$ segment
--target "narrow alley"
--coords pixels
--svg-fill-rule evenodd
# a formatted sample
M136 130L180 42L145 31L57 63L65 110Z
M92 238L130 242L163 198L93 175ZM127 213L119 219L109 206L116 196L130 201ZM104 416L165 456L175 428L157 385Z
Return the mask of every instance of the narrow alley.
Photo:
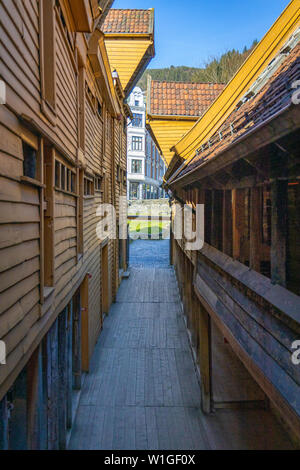
M149 241L137 240L131 244L131 266L129 279L123 281L117 297L117 302L112 305L109 315L105 320L103 329L91 361L90 370L85 379L69 445L71 449L133 450L138 449L213 449L270 448L289 449L291 445L273 416L265 410L221 410L209 417L203 414L200 407L200 389L183 314L174 270L168 264L169 240Z

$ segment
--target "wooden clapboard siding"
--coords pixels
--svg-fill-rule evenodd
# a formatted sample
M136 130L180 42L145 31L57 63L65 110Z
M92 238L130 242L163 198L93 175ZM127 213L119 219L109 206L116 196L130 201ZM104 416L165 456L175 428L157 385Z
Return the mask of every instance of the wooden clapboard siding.
M31 1L25 0L24 2L5 0L0 4L1 28L0 37L2 41L1 53L5 66L3 69L3 77L9 87L7 93L15 95L31 110L38 113L40 105L39 59L38 20L38 14L36 9L32 8Z
M54 18L55 102L52 109L46 104L42 49L43 25L38 2L31 0L2 0L0 4L1 23L0 28L1 75L7 86L7 106L0 106L0 339L7 341L7 367L0 369L0 401L57 317L70 301L84 280L88 285L88 347L91 356L101 328L101 278L102 274L101 257L101 241L97 238L96 229L99 219L96 215L97 206L104 201L114 203L119 211L119 196L126 193L126 185L115 181L118 164L126 171L126 130L124 126L124 111L122 101L112 98L111 91L99 87L99 76L95 76L87 54L88 43L81 33L76 33L76 52L68 42L59 16L55 10ZM82 196L76 180L76 194L71 194L54 187L55 172L48 171L47 165L54 163L54 157L77 172L91 177L105 175L105 196L104 186L91 197ZM36 149L40 144L42 168L39 182L25 182L23 176L23 141L34 141ZM97 101L93 107L84 90L84 121L85 138L79 143L79 99L81 93L78 67L84 67L84 76L95 97L101 103L102 117L98 112ZM115 296L118 285L118 243L108 239L108 299L110 304ZM49 262L54 270L54 282L45 289L43 271L47 260L47 242L50 238L53 243L53 256ZM82 200L83 222L83 249L79 252L79 208ZM48 220L53 221L53 237L44 236L44 227ZM113 106L109 99L116 100Z
M88 327L89 337L89 351L93 351L99 335L102 325L101 318L101 300L100 296L101 288L101 277L100 254L100 247L99 245L95 247L92 253L91 260L89 264L89 272L91 276L88 283L89 297L89 323Z
M64 144L64 146L68 151L68 153L76 159L77 149L77 121L78 117L77 96L77 75L69 54L67 41L58 18L56 18L56 95L57 127L56 131L58 136Z
M87 170L102 174L103 156L103 130L104 132L103 118L98 115L97 108L97 103L92 104L86 95L85 117L86 121L85 144L85 154ZM95 98L99 99L101 105L103 101L100 92L97 88L91 67L90 62L87 60L86 76L87 74L87 83L93 93ZM102 113L104 112L103 105L102 107Z
M0 305L0 337L6 343L7 359L8 363L14 364L13 357L21 357L24 352L24 342L29 334L32 326L38 319L40 314L39 302L40 298L39 290L40 276L40 250L39 241L40 229L39 188L20 183L20 177L23 173L23 159L21 142L20 137L1 125L0 129L1 139L0 143L2 176L0 178L0 291L1 300ZM7 375L7 370L1 367L0 382L0 388Z

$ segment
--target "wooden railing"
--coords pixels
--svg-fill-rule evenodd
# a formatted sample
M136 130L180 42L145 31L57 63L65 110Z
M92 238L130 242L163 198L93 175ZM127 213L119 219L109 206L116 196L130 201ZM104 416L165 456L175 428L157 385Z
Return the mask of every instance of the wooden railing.
M273 285L269 279L208 245L204 245L203 249L198 252L194 281L195 292L217 326L228 340L237 355L260 386L271 400L277 409L283 413L294 432L300 438L300 365L293 364L292 358L293 350L292 345L295 340L300 339L300 298L286 289L278 285Z

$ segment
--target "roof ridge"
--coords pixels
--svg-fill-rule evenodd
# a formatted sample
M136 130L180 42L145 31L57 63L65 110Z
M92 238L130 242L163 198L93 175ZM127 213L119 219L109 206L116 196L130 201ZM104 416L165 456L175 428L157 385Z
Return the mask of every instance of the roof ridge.
M172 81L166 80L161 80L151 79L152 82L163 83L170 83L187 84L204 85L226 85L226 83L212 82L190 82L180 81L170 80Z
M150 12L153 10L151 9L134 9L130 8L126 9L120 9L112 8L110 9L108 14L113 11L137 11Z

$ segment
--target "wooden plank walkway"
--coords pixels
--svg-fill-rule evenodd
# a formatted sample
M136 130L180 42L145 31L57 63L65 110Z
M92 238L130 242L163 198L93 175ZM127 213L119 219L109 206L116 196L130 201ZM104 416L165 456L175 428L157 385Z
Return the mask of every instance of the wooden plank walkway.
M214 416L205 417L200 410L200 391L181 308L180 299L174 272L168 265L168 241L137 241L132 244L132 262L130 278L123 281L118 294L117 301L112 307L101 334L91 362L90 373L86 376L72 433L69 449L82 449L128 450L135 449L153 450L160 449L173 450L188 449L255 449L290 448L290 444L278 424L268 412L220 410ZM144 256L141 252L144 244Z

